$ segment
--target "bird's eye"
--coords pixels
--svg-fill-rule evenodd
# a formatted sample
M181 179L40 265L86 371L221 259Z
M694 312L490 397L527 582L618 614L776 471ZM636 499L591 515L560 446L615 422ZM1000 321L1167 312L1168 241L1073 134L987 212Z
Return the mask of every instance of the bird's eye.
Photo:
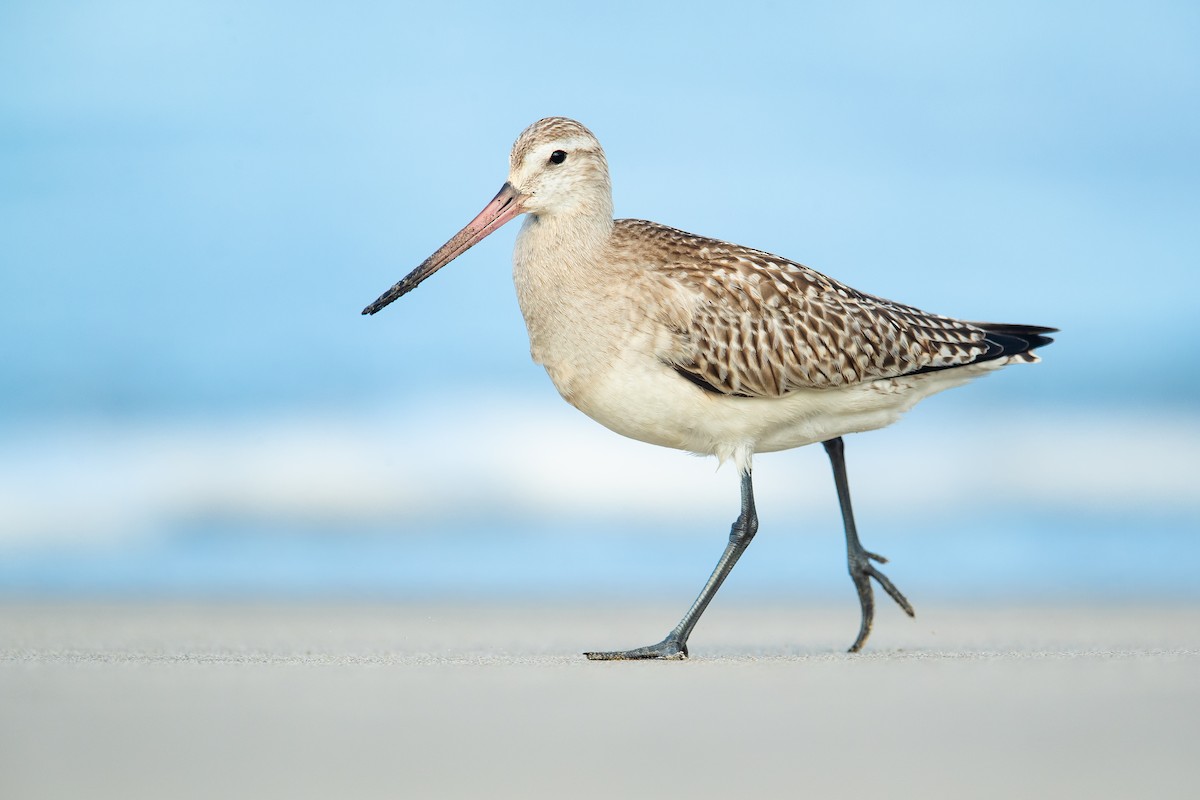
M567 159L567 152L560 150L554 150L549 158L549 162L553 164L561 164Z

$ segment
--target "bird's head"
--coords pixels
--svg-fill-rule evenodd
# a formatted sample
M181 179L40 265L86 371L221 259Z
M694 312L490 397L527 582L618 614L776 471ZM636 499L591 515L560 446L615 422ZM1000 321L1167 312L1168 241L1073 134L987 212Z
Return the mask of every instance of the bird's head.
M585 126L573 120L561 117L551 117L537 121L520 134L511 151L508 180L480 214L419 266L363 310L363 314L374 314L413 289L432 274L490 234L522 213L557 219L580 217L612 219L611 190L606 159L598 140Z

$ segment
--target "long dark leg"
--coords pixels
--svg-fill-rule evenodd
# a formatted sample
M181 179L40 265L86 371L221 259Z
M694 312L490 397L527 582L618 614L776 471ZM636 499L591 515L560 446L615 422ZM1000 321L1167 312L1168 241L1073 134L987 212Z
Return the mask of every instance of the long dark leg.
M887 559L864 549L859 541L853 515L844 458L844 446L841 436L822 443L831 461L844 523L849 571L859 595L862 613L861 624L858 636L848 652L857 652L861 650L871 631L874 613L874 599L870 579L874 578L910 617L915 616L913 608L901 592L870 562L887 563Z
M591 660L681 659L688 656L687 641L693 629L710 602L756 533L758 525L754 502L751 476L748 470L741 475L741 512L732 526L728 543L714 570L695 601L678 624L663 641L657 644L625 651L589 652L584 654Z

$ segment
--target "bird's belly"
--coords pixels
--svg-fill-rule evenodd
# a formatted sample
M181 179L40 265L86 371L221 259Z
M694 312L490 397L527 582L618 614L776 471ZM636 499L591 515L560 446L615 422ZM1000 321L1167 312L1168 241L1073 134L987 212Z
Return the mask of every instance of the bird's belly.
M879 403L872 392L813 390L795 392L781 398L751 398L722 395L706 391L678 375L670 366L656 361L638 360L595 374L592 380L563 396L584 413L615 432L640 441L700 454L708 454L746 466L753 452L783 450L822 441L853 430L868 430L892 423L901 412L887 409L895 403Z
M678 375L671 367L656 360L625 355L607 369L596 372L563 396L574 406L614 432L644 442L733 461L746 468L753 453L791 449L851 433L878 429L891 424L925 396L966 382L986 370L965 369L936 372L831 389L798 390L777 398L752 398L723 395L704 390Z

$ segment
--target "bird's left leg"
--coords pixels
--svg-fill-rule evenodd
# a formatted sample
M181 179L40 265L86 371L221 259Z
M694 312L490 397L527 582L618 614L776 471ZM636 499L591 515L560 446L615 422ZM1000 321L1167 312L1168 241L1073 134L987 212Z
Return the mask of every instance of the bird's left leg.
M871 562L886 563L888 559L864 549L859 540L853 516L844 456L844 445L841 436L822 442L831 462L844 523L849 571L858 593L862 614L859 633L848 652L857 652L861 650L871 631L874 613L874 598L870 579L875 579L881 586L910 617L916 616L912 606L900 591Z

